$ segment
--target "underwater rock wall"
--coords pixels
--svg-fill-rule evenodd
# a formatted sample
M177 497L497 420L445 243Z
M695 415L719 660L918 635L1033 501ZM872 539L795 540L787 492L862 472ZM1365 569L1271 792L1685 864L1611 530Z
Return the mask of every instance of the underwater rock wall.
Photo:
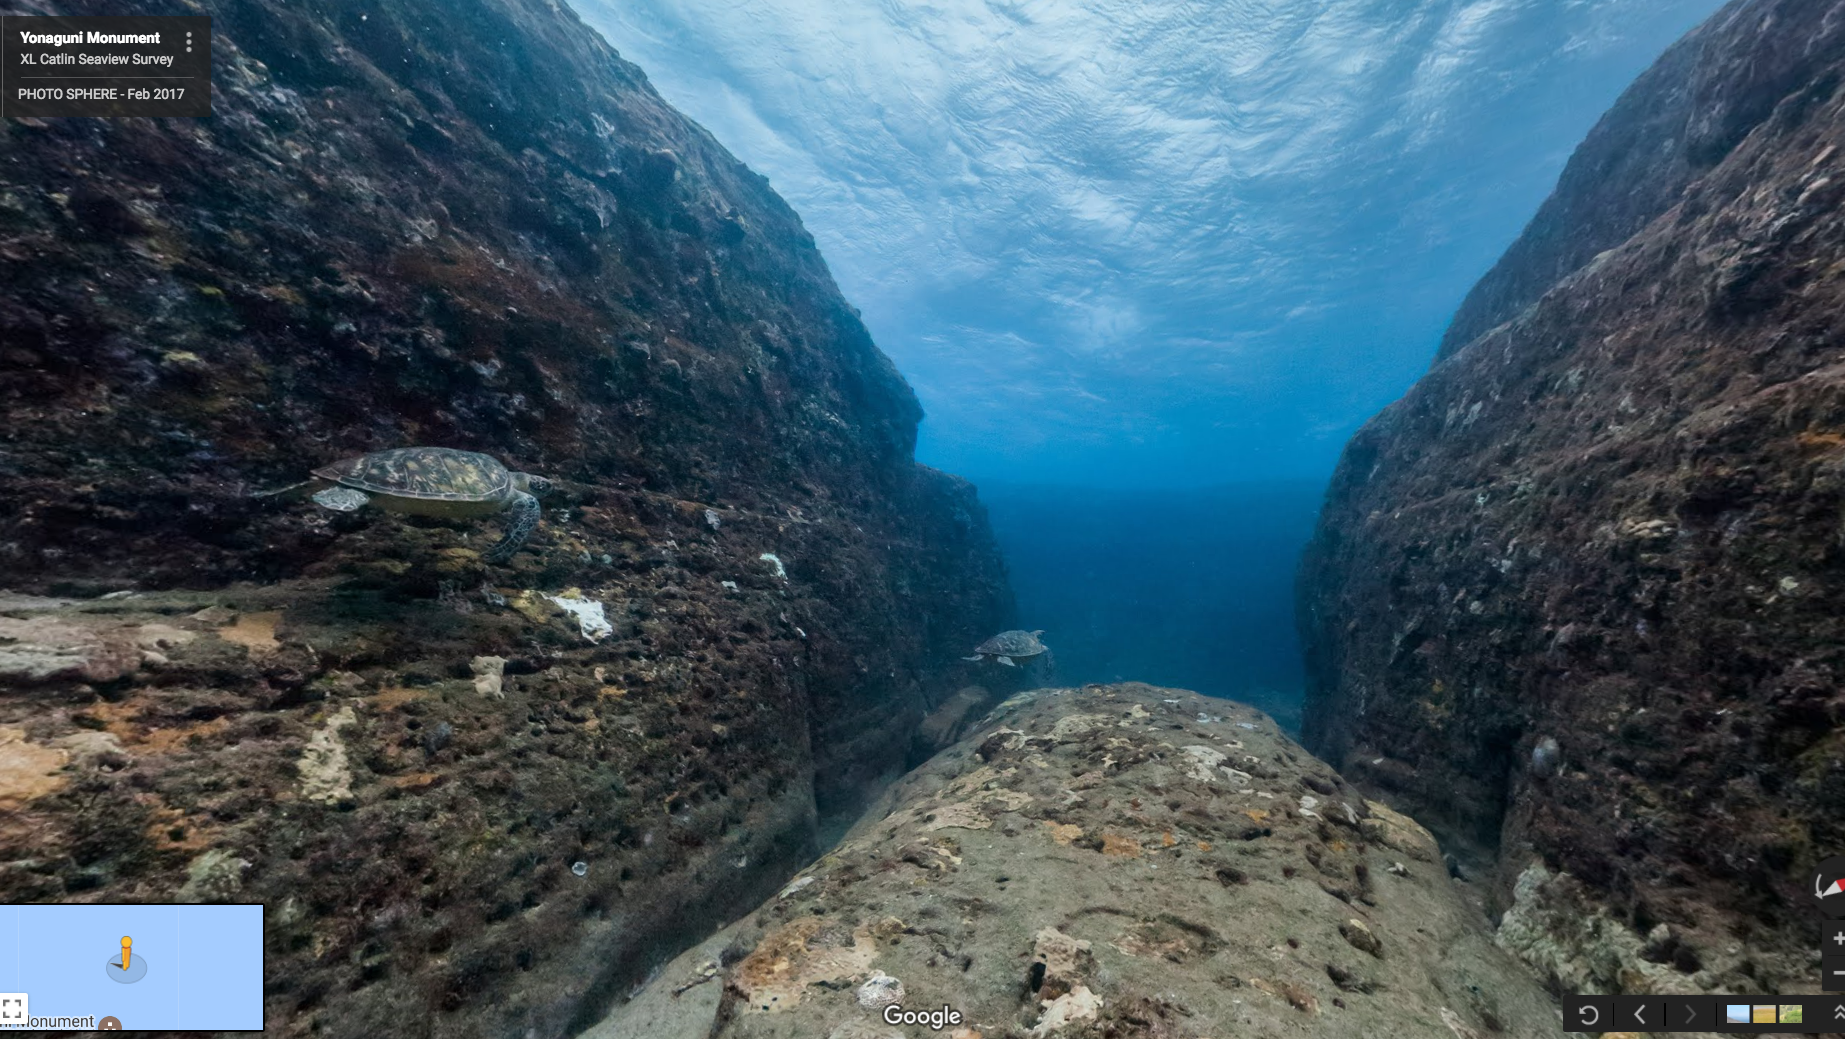
M1582 147L1542 213L1463 307L1435 369L1352 438L1338 469L1300 576L1300 616L1310 673L1304 730L1307 746L1491 861L1511 939L1563 983L1609 990L1813 991L1803 869L1845 845L1845 702L1838 691L1845 641L1845 300L1845 4L1754 0L1727 7L1636 82ZM1575 929L1546 936L1544 920Z
M1576 149L1553 192L1518 239L1464 299L1444 336L1439 354L1443 359L1534 303L1562 279L1602 252L1622 243L1680 201L1687 185L1709 172L1786 99L1822 81L1837 56L1836 5L1822 1L1733 2L1677 42L1637 79Z
M756 902L810 855L825 819L848 814L906 759L923 716L974 677L957 658L1012 619L1004 572L971 486L912 462L918 403L833 284L810 235L768 185L670 107L566 7L546 0L395 0L375 5L229 0L197 7L214 18L215 115L205 120L7 120L0 143L0 589L0 730L0 900L238 899L269 904L268 1022L286 1036L559 1036L595 1019L653 964ZM429 521L250 497L344 456L411 443L478 449L558 482L536 535L507 566L479 560L498 522ZM124 14L122 4L27 2L14 13ZM607 631L577 618L601 603Z

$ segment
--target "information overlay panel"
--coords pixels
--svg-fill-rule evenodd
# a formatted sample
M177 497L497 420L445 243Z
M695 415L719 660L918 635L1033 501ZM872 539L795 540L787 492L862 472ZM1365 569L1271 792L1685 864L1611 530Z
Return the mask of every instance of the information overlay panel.
M211 18L204 16L53 17L0 15L0 117L105 117L150 116L202 117L211 115Z
M0 904L0 1037L12 1030L143 1031L259 1031L263 1029L263 905Z

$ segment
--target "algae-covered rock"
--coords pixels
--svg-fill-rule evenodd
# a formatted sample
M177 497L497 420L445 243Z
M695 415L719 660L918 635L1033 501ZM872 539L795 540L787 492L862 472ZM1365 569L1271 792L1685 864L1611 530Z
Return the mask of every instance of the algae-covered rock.
M1839 564L1845 487L1845 377L1836 348L1845 324L1845 25L1836 2L1736 0L1685 37L1634 83L1581 144L1543 209L1456 314L1435 367L1353 437L1333 478L1298 583L1308 678L1303 741L1367 789L1384 792L1437 832L1524 935L1516 946L1546 972L1624 991L1818 992L1811 900L1816 865L1845 845L1844 582ZM1671 948L1636 958L1661 923L1680 934ZM1523 878L1533 860L1569 880L1535 886Z
M802 221L766 183L660 98L640 71L553 0L380 0L363 4L212 0L212 118L0 120L0 731L0 817L0 902L146 902L223 893L276 907L263 956L265 1020L288 1039L565 1039L597 1019L667 956L766 897L907 758L922 715L968 681L965 648L1014 623L1004 574L972 486L913 462L920 406L837 288ZM557 480L539 529L510 562L489 567L490 533L452 518L346 515L255 494L336 460L413 444L472 450ZM144 0L19 0L8 14L84 16L172 13Z
M899 782L834 850L748 917L667 965L653 984L586 1033L586 1039L731 1039L852 1034L955 1035L1016 1039L1100 1037L1297 1036L1439 1039L1485 1034L1527 1039L1561 1036L1559 1011L1531 974L1493 943L1490 925L1442 869L1390 870L1405 857L1440 856L1421 827L1364 799L1252 708L1174 690L1124 685L1034 690L1003 703L969 734ZM719 985L702 981L712 961L723 963ZM886 1010L884 995L901 988L901 1002Z

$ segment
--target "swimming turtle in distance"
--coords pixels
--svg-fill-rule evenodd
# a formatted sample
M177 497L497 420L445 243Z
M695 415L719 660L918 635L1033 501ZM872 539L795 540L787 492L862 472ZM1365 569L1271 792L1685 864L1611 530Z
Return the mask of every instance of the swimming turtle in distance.
M541 510L535 495L550 491L551 483L541 476L511 470L489 455L447 448L411 447L385 450L342 460L312 471L312 480L257 495L263 497L299 492L308 493L319 506L338 512L352 512L370 503L395 513L463 519L506 513L509 521L501 539L481 556L488 563L505 562L526 540L540 520Z
M1038 639L1045 631L1040 629L1035 631L1011 630L1002 632L988 639L975 648L974 655L963 659L975 662L990 657L1005 666L1018 666L1014 661L1032 658L1048 652L1047 647Z

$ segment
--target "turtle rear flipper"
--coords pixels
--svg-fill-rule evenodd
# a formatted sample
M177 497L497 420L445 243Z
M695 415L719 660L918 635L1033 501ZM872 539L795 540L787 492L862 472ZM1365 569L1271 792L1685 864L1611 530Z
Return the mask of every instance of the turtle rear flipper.
M508 560L526 540L539 522L541 510L536 498L527 493L518 492L507 509L508 525L502 538L482 556L483 560L490 563L499 563Z
M365 493L343 486L334 486L315 493L311 498L318 504L333 511L352 512L367 504L370 499Z

